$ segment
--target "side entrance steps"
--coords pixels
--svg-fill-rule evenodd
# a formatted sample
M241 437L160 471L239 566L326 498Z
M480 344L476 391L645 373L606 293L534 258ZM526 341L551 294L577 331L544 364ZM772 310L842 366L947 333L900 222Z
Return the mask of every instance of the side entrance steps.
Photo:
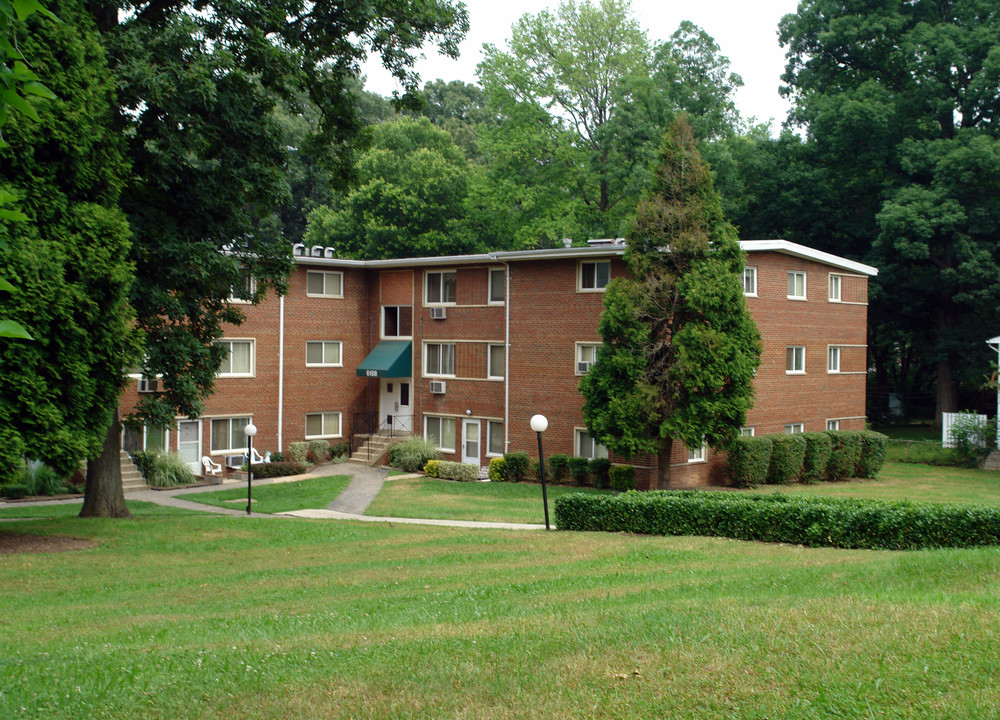
M149 488L139 470L133 462L127 452L121 450L120 457L121 475L123 491L127 492L135 490L145 490Z
M362 441L358 449L353 452L350 458L351 461L370 466L378 464L385 456L391 446L412 436L409 435L384 435L374 434L370 435L360 434L354 438Z

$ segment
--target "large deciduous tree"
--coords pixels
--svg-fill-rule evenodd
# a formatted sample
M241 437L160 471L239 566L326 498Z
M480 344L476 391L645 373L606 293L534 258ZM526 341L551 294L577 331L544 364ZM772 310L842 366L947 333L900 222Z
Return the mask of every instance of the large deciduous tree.
M760 361L760 335L745 305L740 277L745 259L732 226L724 220L708 167L699 155L687 116L678 115L664 139L652 189L638 206L624 255L633 277L614 279L608 286L599 329L604 342L596 361L579 385L584 397L583 415L592 436L626 458L643 452L658 455L658 488L670 487L670 456L675 438L696 449L704 443L714 448L726 448L737 435L753 402L753 378Z
M198 416L226 350L216 342L226 323L239 324L244 317L238 306L227 302L233 288L245 286L248 275L256 278L256 300L270 287L282 291L291 264L289 244L268 219L289 197L285 168L287 150L272 111L280 99L297 112L297 99L305 96L321 112L316 131L307 140L337 184L349 176L354 168L353 144L360 131L354 79L366 54L374 51L411 94L420 80L411 70L414 52L427 40L436 40L444 51L454 55L468 24L464 6L449 0L431 0L417 4L386 0L340 6L296 0L221 0L216 2L97 0L89 2L117 84L115 127L124 139L131 169L119 203L131 223L136 281L132 295L137 324L147 339L143 373L161 378L158 393L145 394L134 419L158 425L172 425L177 414ZM87 512L91 493L104 498L121 484L117 460L106 454L90 463Z
M855 224L839 247L826 248L870 261L882 270L873 288L872 327L873 357L881 363L899 363L895 348L915 348L923 366L936 376L936 414L957 409L956 380L978 376L988 361L988 354L971 350L982 347L984 327L992 326L1000 301L997 193L1000 98L1000 8L990 0L917 0L913 2L840 2L833 0L805 0L794 15L784 16L780 28L781 42L787 46L786 90L796 102L793 120L807 127L814 161L826 169L837 215Z
M81 459L99 455L116 409L126 366L136 359L137 340L127 296L132 283L129 230L125 215L115 206L127 174L122 138L111 129L113 83L95 26L80 1L67 0L59 4L60 22L30 22L18 44L57 96L37 106L37 123L24 114L11 118L5 130L7 146L0 151L0 174L14 191L25 220L3 222L4 243L0 245L0 273L16 280L16 291L8 298L1 298L3 314L16 319L29 328L34 341L0 344L0 444L5 472L25 454L67 474L78 468ZM115 514L127 514L120 488L107 499Z

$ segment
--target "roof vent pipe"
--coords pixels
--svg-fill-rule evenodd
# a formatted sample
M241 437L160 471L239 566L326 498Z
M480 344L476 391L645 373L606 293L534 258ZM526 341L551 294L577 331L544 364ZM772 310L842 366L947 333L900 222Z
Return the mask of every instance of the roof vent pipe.
M335 257L335 247L326 247L324 250L324 258L331 259Z
M295 243L293 246L293 256L301 257L304 253L305 248L306 246L302 243Z
M324 249L323 246L316 245L312 247L311 252L311 257L318 258L322 258Z
M564 238L563 241L565 248L570 248L572 245L573 240L570 238Z

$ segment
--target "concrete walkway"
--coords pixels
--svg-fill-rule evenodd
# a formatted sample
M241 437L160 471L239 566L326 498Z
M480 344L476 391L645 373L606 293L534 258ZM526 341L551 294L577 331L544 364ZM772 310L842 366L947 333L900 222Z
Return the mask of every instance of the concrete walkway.
M341 464L317 466L304 475L259 480L254 480L253 487L299 481L311 477L335 475L347 475L351 477L350 485L325 509L309 509L273 514L254 513L250 516L256 518L319 519L442 526L449 527L524 530L544 530L544 524L505 523L367 516L363 514L386 482L388 471L356 463L346 462ZM245 481L227 480L221 484L160 490L147 489L125 492L126 499L144 501L163 506L205 513L235 517L247 517L245 504L227 508L211 506L184 499L189 495L247 486ZM68 500L32 501L25 503L0 503L0 508L82 503L81 498ZM396 480L408 476L395 476Z

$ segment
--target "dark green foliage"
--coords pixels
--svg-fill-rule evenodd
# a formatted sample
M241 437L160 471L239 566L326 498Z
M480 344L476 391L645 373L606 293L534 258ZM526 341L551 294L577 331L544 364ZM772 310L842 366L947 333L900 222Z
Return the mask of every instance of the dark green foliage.
M961 412L955 419L950 431L952 441L954 445L953 454L958 465L964 467L975 468L980 466L988 455L993 444L993 440L996 436L995 427L980 421L976 413Z
M599 489L606 489L610 487L610 473L611 463L609 459L605 458L594 458L589 465L589 471L594 483L594 486Z
M860 432L854 431L826 431L831 438L831 456L827 466L827 479L834 481L853 477L858 467L861 457L861 449L862 441Z
M350 454L350 442L344 441L333 444L330 444L329 449L330 457L335 458Z
M607 289L599 329L604 342L595 363L579 384L584 397L583 416L593 437L626 458L645 452L658 455L658 487L669 486L670 452L674 438L691 447L729 448L753 403L753 377L760 360L760 335L746 306L741 279L745 259L732 226L723 217L707 165L697 151L689 122L680 114L663 139L652 189L639 204L624 256L634 277L613 279Z
M771 439L772 447L770 462L768 467L767 480L768 484L788 484L798 481L802 473L804 457L806 449L806 441L798 435L773 435Z
M580 457L573 457L568 459L568 465L569 473L576 485L581 486L585 485L589 475L590 467L590 463L589 459Z
M529 457L526 452L511 452L504 455L505 465L505 476L508 482L521 482L527 478L530 466Z
M32 494L28 486L21 483L12 483L0 486L0 496L10 499L18 499L31 496Z
M144 478L148 478L158 453L155 451L147 451L142 450L132 453L131 457L133 462Z
M772 450L772 436L752 437L741 436L735 439L728 453L728 471L731 484L735 487L753 487L766 482L769 468Z
M799 435L806 443L801 479L803 483L810 484L815 483L825 478L828 464L832 453L832 441L830 435L825 432L812 432Z
M855 473L857 477L866 478L876 478L886 459L889 439L885 434L864 430L861 434L861 450L860 459Z
M554 454L548 458L548 466L550 474L549 481L553 483L559 483L567 478L569 463L569 456L562 454Z
M459 462L443 461L439 461L437 466L438 476L442 479L465 482L478 482L478 469L476 466Z
M411 437L390 447L388 454L388 461L390 466L401 469L407 472L420 472L429 460L441 460L441 453L435 447L433 442L422 437Z
M489 478L491 482L507 482L507 477L506 460L502 457L495 457L490 459L489 468Z
M280 451L273 451L271 457L272 463L279 463L285 460L284 454Z
M696 535L829 547L896 550L914 550L926 548L969 547L1000 544L1000 508L976 506L825 498L784 494L760 495L698 491L629 492L616 496L572 494L555 500L556 525L561 530L621 532L656 535Z
M299 463L283 461L271 461L273 462L262 464L255 464L253 467L253 478L260 479L290 476L304 474L307 470L307 466Z
M635 473L635 467L630 465L611 465L609 472L609 485L612 490L620 491L625 491L634 490L636 486Z

